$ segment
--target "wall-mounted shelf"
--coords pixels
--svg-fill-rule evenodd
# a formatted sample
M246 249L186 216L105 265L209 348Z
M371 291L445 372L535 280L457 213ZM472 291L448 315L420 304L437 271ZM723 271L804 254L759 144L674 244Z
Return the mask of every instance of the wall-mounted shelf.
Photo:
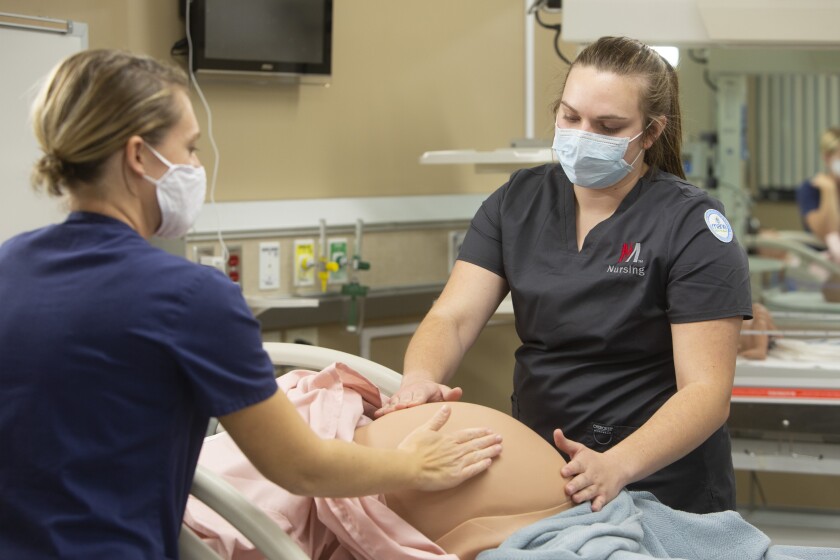
M286 309L317 308L320 301L316 298L290 297L271 297L245 294L244 296L247 304L252 310L256 317L267 311L273 309Z
M523 0L524 44L524 140L531 142L519 147L498 149L490 151L466 150L454 150L432 151L423 153L419 160L420 164L473 164L477 173L511 173L515 170L553 162L551 147L523 147L534 145L535 64L534 41L535 27L534 4L533 0Z
M454 150L430 151L423 153L420 159L420 164L539 164L552 162L552 148L544 148L505 148L487 151L469 150Z
M421 164L427 165L448 164L471 164L475 166L477 172L492 173L509 173L515 170L552 162L552 150L548 146L538 148L505 148L487 151L471 150L455 150L429 151L422 154L419 160Z

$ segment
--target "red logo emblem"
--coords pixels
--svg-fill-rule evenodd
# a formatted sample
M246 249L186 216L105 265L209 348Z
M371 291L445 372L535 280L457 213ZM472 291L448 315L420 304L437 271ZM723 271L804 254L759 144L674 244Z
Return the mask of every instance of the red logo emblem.
M631 258L634 262L638 262L641 245L641 243L623 243L620 256L618 260L619 263L624 262L630 262Z

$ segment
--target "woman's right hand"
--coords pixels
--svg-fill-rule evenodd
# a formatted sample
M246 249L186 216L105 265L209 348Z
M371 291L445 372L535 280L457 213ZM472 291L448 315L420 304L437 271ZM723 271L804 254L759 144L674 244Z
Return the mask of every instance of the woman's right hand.
M453 388L430 380L420 379L421 380L404 382L401 386L382 407L375 412L373 417L377 418L394 411L432 402L449 402L459 400L464 392L460 387Z
M489 468L493 459L500 454L502 437L487 428L475 428L465 429L450 433L439 432L451 415L451 407L444 405L428 421L408 434L398 446L399 450L405 451L413 455L416 461L417 471L413 488L418 490L429 491L443 490L454 487Z

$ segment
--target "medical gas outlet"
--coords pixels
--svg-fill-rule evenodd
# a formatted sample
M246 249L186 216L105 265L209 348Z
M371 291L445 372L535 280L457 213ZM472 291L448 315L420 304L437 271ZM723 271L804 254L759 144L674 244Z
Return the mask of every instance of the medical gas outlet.
M299 239L294 241L294 266L293 283L295 287L306 287L315 285L315 269L316 265L315 254L315 243L314 239Z
M328 281L331 273L339 272L339 267L338 263L329 261L323 256L319 261L318 271L317 274L320 281L321 289L322 292L326 292Z
M335 271L330 271L328 278L329 283L336 284L345 284L348 279L347 267L349 263L348 256L348 242L347 238L330 238L327 243L328 247L328 261L334 263L338 266Z

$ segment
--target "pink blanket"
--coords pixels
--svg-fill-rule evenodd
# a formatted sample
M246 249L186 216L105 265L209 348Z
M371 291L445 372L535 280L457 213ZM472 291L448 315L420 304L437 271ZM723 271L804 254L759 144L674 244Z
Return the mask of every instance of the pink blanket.
M289 534L311 558L335 560L360 559L432 559L457 560L404 521L386 506L382 496L332 499L295 496L265 479L250 463L227 434L223 433L206 438L198 463L218 474L276 522L281 530ZM302 416L320 437L352 441L355 429L372 421L366 415L381 406L381 396L377 388L359 374L344 364L336 363L319 372L296 370L277 378L278 385L295 405ZM248 540L216 513L194 498L190 496L183 521L222 557L240 560L254 560L263 558Z

